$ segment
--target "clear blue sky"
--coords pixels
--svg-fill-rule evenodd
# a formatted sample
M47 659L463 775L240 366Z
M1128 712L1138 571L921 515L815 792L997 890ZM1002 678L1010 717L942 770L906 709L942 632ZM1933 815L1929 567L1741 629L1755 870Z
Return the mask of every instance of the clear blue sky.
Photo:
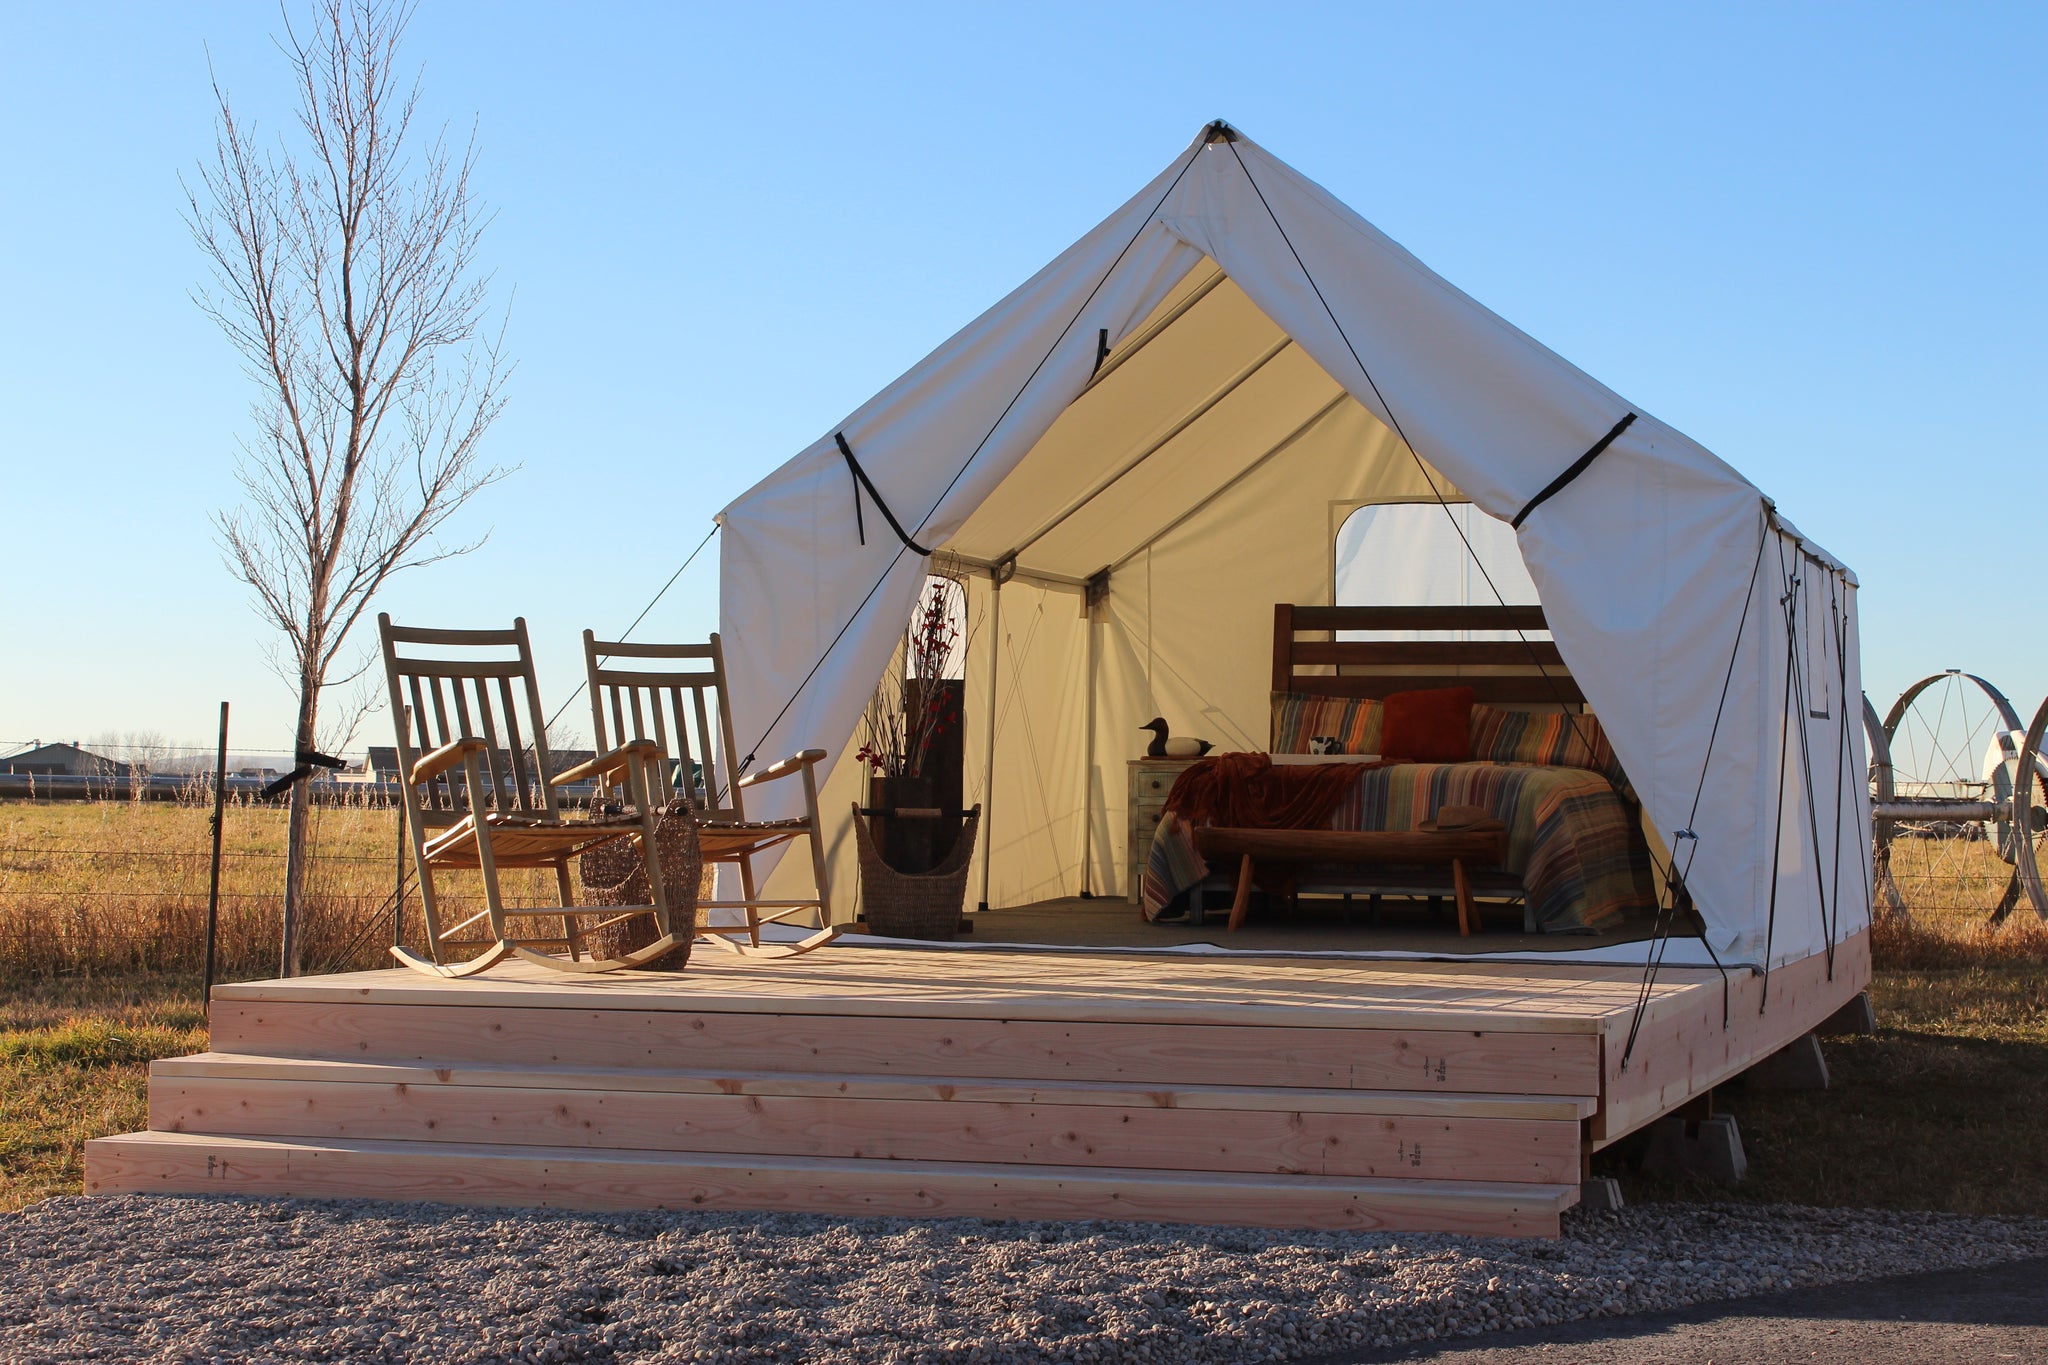
M2033 6L1279 6L755 7L489 5L427 0L411 39L432 119L479 123L483 193L499 214L486 243L521 368L489 453L520 472L472 504L457 533L491 533L481 552L395 581L382 603L403 619L454 624L525 614L542 644L543 694L565 699L579 676L577 632L623 628L727 502L1043 264L1166 165L1205 120L1222 115L1333 191L1467 292L1738 466L1862 576L1867 681L1880 708L1919 672L1961 665L2000 681L2027 713L2048 688L2042 602L2048 206L2048 8ZM207 516L235 499L229 460L252 393L226 346L189 300L202 264L178 221L179 176L211 143L207 56L242 108L277 123L289 114L273 10L260 3L62 6L7 0L0 23L0 510L0 741L145 728L205 740L221 697L235 703L239 750L283 746L291 698L263 663L269 638L215 550ZM715 564L709 551L642 629L649 636L701 634L715 623ZM619 507L656 516L664 536L584 548L580 527L613 524ZM357 740L384 742L382 715Z

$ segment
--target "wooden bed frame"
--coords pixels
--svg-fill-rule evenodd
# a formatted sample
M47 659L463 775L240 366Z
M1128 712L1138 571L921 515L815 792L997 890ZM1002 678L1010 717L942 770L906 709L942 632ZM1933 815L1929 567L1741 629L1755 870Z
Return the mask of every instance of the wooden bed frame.
M1357 630L1453 633L1482 629L1548 633L1542 609L1536 606L1322 607L1281 603L1275 606L1272 691L1370 699L1401 691L1470 685L1478 702L1583 707L1584 698L1550 639L1477 641L1454 639L1367 641L1335 639L1335 632ZM1420 832L1244 830L1211 827L1202 830L1197 844L1205 854L1240 857L1228 928L1237 929L1246 918L1255 860L1384 867L1385 872L1296 888L1369 895L1375 908L1380 894L1455 895L1461 935L1479 927L1473 892L1519 895L1520 881L1500 872L1467 868L1467 860L1500 861L1505 834L1425 834ZM1449 866L1447 876L1416 865Z

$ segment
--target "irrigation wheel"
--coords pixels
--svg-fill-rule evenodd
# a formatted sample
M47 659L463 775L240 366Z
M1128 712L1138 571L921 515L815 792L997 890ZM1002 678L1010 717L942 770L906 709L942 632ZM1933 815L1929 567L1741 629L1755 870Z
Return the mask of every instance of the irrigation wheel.
M1894 801L1915 803L1922 809L1912 818L1877 817L1874 839L1877 884L1885 908L1894 913L1989 913L1999 919L2011 909L2022 889L2022 875L2010 857L2015 841L1997 837L1983 804L1997 799L1990 770L2003 760L2022 724L2007 698L1984 678L1958 670L1949 670L1921 679L1903 692L1872 736L1873 798L1882 805ZM1939 811L1946 802L1960 807L1952 817Z
M1869 775L1873 809L1881 809L1895 797L1892 763L1887 735L1882 721L1866 694L1862 699L1862 714L1869 755ZM1905 900L1891 873L1890 863L1892 823L1881 816L1873 815L1874 898L1873 913L1911 917Z
M2030 724L2009 769L1999 764L1999 773L2008 774L2005 783L2012 809L2012 819L1999 822L1998 831L2001 854L2013 861L2016 878L2037 914L2048 920L2048 891L2042 880L2043 845L2048 842L2048 757L2043 754L2044 731L2048 731L2048 699L2044 699ZM2016 906L2002 902L1996 920Z

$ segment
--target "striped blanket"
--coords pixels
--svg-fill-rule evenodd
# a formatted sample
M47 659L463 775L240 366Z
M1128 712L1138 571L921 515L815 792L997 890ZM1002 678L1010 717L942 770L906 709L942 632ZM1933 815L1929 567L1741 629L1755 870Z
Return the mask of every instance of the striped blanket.
M1462 763L1458 764L1397 764L1361 769L1358 780L1330 818L1326 828L1367 831L1414 829L1446 805L1479 806L1505 822L1508 832L1507 871L1521 877L1532 921L1547 933L1611 928L1625 911L1654 909L1654 889L1647 850L1632 810L1604 777L1584 769L1521 764ZM1195 847L1193 829L1169 809L1157 828L1142 883L1141 906L1148 921L1209 872Z

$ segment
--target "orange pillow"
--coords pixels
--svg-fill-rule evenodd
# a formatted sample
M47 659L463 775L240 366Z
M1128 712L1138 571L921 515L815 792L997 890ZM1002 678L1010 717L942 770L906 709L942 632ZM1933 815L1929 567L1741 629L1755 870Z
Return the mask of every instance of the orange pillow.
M1272 695L1272 753L1311 753L1315 737L1328 737L1338 741L1337 753L1367 755L1378 754L1381 730L1381 705L1376 700L1277 692Z
M1464 686L1394 693L1384 697L1381 748L1384 758L1412 762L1451 763L1468 761L1471 756L1471 718L1475 689Z

